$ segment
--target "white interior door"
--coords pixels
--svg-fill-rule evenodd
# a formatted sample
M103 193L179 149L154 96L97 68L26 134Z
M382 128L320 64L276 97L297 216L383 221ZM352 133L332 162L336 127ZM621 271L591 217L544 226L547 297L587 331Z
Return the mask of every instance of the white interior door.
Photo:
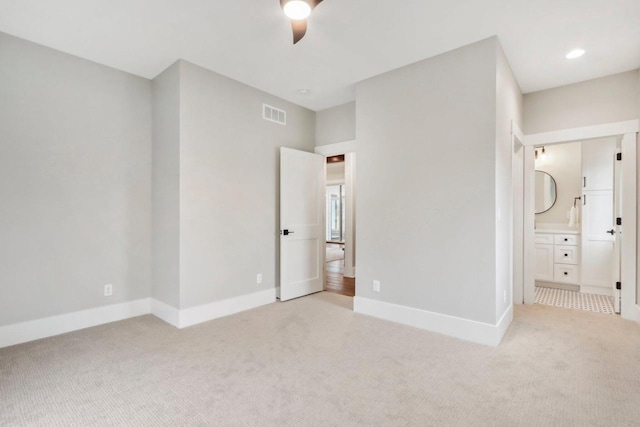
M595 293L607 295L611 295L613 277L612 277L614 257L614 236L609 233L613 228L613 191L609 190L602 191L583 191L582 245L581 280L581 290L590 293Z
M614 247L613 276L613 284L612 282L613 291L614 309L616 313L620 313L621 299L621 254L622 224L615 219L622 218L622 161L614 161ZM621 157L621 151L615 155Z
M280 280L279 299L284 301L321 291L323 290L325 249L324 236L325 178L326 170L324 156L281 147L280 196Z

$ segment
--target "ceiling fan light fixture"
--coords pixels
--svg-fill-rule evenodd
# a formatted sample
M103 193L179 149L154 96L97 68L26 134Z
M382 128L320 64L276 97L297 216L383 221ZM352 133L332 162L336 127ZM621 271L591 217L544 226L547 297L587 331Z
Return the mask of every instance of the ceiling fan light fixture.
M291 0L285 4L283 8L285 15L289 18L293 20L303 20L307 19L310 15L312 10L310 5L306 1L298 0Z

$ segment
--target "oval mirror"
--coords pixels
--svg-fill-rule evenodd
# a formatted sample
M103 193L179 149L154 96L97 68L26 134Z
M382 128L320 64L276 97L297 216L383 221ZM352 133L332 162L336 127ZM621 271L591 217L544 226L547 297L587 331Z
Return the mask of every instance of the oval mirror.
M535 170L535 213L538 214L543 213L551 209L555 203L557 198L557 189L555 179L549 174L543 171Z

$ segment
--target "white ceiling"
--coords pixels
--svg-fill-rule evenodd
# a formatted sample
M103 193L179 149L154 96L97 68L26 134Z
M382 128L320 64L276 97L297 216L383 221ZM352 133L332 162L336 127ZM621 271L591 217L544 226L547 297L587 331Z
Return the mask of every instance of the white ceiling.
M0 0L0 31L147 78L153 78L176 60L181 58L314 110L319 110L354 100L354 83L367 78L497 34L524 93L640 68L640 0L326 0L312 13L306 37L294 47L289 23L282 13L278 0ZM564 55L577 46L588 51L584 57L569 62ZM311 94L305 96L297 93L300 88L310 89Z

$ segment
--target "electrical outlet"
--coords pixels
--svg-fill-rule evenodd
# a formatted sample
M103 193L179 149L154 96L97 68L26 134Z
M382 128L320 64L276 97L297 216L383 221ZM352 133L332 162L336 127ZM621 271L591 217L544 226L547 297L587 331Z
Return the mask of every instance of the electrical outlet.
M256 277L256 282L257 284L261 284L263 280L263 278L262 273L258 273Z
M373 291L376 292L380 292L380 288L381 286L380 281L376 280L374 280L373 283Z
M507 301L507 292L508 291L504 290L504 303L508 302Z
M111 284L106 284L104 287L104 296L112 296L113 292L113 285Z

